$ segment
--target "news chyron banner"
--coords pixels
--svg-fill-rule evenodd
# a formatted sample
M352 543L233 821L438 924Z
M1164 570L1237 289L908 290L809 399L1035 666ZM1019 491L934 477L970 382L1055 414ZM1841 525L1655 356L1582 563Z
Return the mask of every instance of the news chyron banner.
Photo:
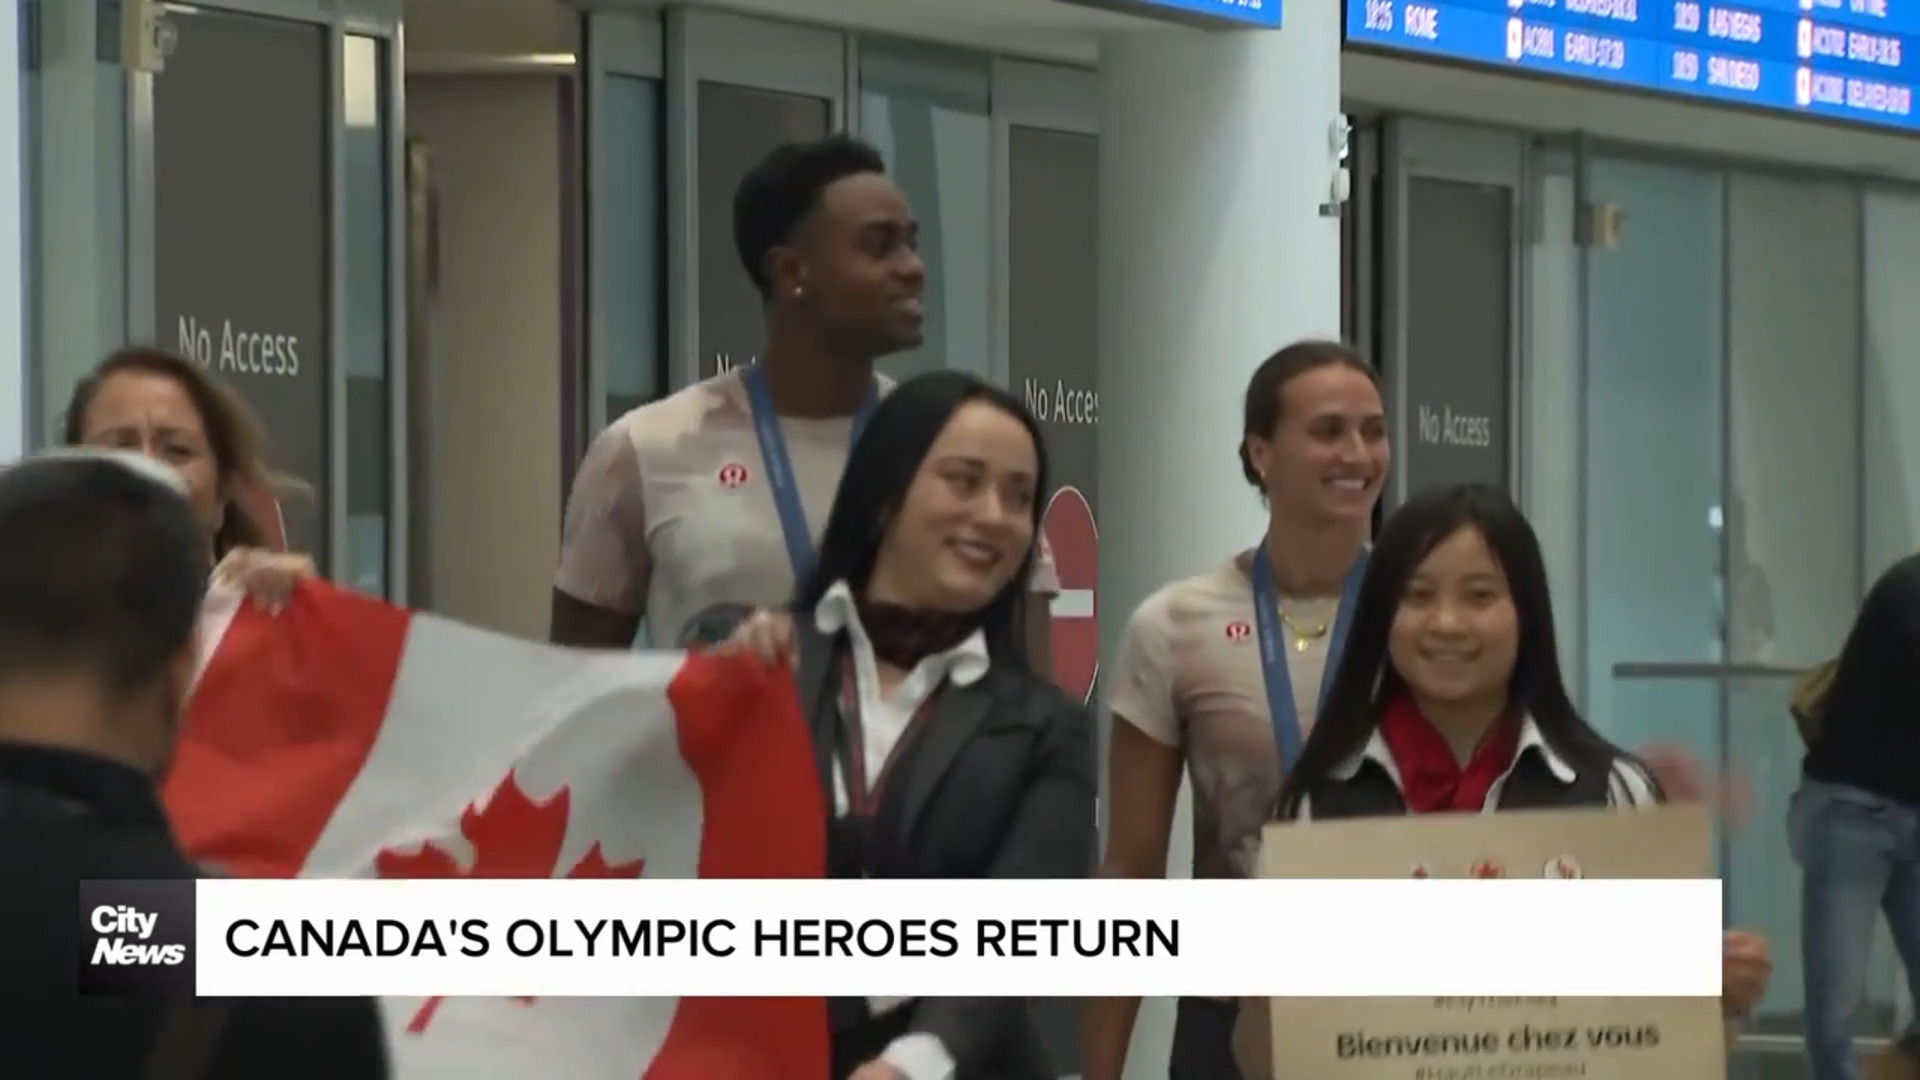
M1523 993L1652 999L1635 1006L1676 1045L1693 1019L1717 1032L1722 936L1721 890L1717 880L1595 880L1555 873L1526 880L1442 880L1456 853L1435 846L1436 879L1194 881L973 879L944 881L803 879L648 878L205 879L193 882L88 882L80 898L82 984L92 993L190 989L204 996L561 997L941 997L1234 996L1302 999L1482 996ZM1645 833L1679 821L1661 810L1608 817ZM1591 866L1606 866L1623 845L1574 844ZM1349 1013L1420 1006L1382 1001L1346 1004ZM1340 1021L1300 1045L1334 1045ZM1281 931L1303 922L1322 929L1308 940ZM1416 907L1428 917L1411 921L1390 916ZM1303 999L1287 1009L1294 1016L1317 1005Z
M80 949L79 990L86 996L152 996L177 997L197 992L194 940L196 921L194 881L82 881L79 894Z

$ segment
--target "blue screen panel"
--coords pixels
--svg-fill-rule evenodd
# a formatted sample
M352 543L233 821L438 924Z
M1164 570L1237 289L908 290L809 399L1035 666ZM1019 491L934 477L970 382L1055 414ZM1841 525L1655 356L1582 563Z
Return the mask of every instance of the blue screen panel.
M1920 0L1743 0L1731 4L1701 0L1347 0L1347 41L1665 93L1909 130L1920 129L1914 110L1914 83L1920 75Z
M1282 24L1282 0L1090 0L1094 4L1133 10L1141 14L1178 17L1184 20L1224 25L1267 28L1279 28Z

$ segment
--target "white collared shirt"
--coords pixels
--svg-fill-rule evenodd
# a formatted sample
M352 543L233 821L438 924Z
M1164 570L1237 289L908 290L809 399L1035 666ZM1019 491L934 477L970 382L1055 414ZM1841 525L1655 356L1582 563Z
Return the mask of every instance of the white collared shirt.
M816 628L830 637L845 632L851 642L860 714L860 731L863 754L862 768L869 784L882 774L892 753L919 710L944 683L968 686L983 678L990 664L984 633L977 630L955 648L926 657L888 694L881 693L878 664L869 636L861 624L851 590L842 582L828 589L815 611ZM842 766L836 760L834 772L835 814L845 814L848 809L848 795Z
M816 629L830 637L845 632L850 642L859 704L863 772L869 784L882 775L894 750L923 705L947 682L961 687L977 682L989 669L989 655L983 631L977 630L954 648L923 658L890 694L881 692L878 662L849 587L843 581L829 588L814 612ZM911 1033L894 1040L880 1057L910 1080L950 1080L956 1064L938 1037L928 1033ZM849 803L845 770L836 759L833 778L835 814L846 814ZM899 1007L908 999L871 997L869 1004L875 1016Z
M1481 811L1491 813L1498 808L1505 785L1522 759L1529 753L1537 753L1554 776L1563 784L1571 784L1578 778L1577 770L1550 746L1534 719L1523 715L1519 740L1511 763L1490 788ZM1633 810L1651 808L1659 802L1651 777L1630 758L1622 756L1613 763L1609 779L1608 804L1612 808ZM1330 779L1343 782L1353 779L1368 760L1385 768L1397 788L1404 788L1402 777L1384 737L1376 726L1364 747L1329 770ZM1310 797L1303 796L1298 807L1297 820L1311 821Z

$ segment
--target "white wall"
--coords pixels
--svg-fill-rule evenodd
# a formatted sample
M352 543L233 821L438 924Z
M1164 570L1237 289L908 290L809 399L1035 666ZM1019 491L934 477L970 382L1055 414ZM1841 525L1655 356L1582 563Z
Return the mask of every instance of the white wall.
M1338 335L1341 314L1339 221L1319 213L1335 164L1329 134L1340 106L1338 5L1292 6L1279 33L1214 35L1182 30L1111 36L1102 45L1100 140L1099 402L1098 489L1112 494L1102 501L1099 576L1101 649L1110 663L1131 611L1163 584L1201 572L1260 539L1266 516L1231 464L1247 378L1262 358L1290 340ZM1126 1080L1155 1080L1168 1074L1176 1014L1173 1000L1143 1001L1127 1060ZM1186 783L1178 801L1169 851L1169 877L1192 876L1192 789Z
M558 77L514 74L412 76L406 86L409 135L428 143L441 205L439 301L436 464L431 486L433 599L435 610L466 622L534 639L545 637L560 518L561 184L561 110Z

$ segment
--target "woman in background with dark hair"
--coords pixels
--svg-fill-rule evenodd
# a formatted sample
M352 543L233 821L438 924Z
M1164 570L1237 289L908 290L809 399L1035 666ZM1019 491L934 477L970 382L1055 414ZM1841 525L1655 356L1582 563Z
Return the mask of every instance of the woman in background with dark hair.
M271 550L268 523L257 520L248 503L295 484L266 467L260 423L241 398L192 361L156 348L132 347L110 354L76 385L64 414L62 444L133 451L172 467L186 482L193 507L205 527L216 568L212 581L240 586L257 599L273 605L283 601L297 580L315 573L309 557Z
M1580 807L1644 808L1664 800L1653 774L1636 757L1608 742L1579 715L1568 694L1560 671L1546 568L1533 528L1502 489L1466 485L1423 493L1393 513L1378 536L1359 590L1346 649L1331 681L1325 705L1276 798L1276 818L1296 822L1413 814ZM1746 1016L1763 993L1771 970L1764 941L1751 934L1727 934L1723 1005L1730 1020ZM1265 1008L1242 1009L1240 1059L1247 1080L1262 1080L1270 1073L1262 1052Z
M1046 487L1045 456L1037 423L1014 396L960 372L941 371L910 379L881 401L851 454L826 526L816 569L798 590L791 613L757 612L733 635L732 645L794 662L801 702L813 725L821 779L835 818L829 840L829 876L849 878L1069 878L1085 876L1093 856L1095 788L1091 723L1087 710L1029 667L1018 650L1016 611L1024 599ZM1055 1074L1023 998L832 1000L833 1080L1050 1080Z

